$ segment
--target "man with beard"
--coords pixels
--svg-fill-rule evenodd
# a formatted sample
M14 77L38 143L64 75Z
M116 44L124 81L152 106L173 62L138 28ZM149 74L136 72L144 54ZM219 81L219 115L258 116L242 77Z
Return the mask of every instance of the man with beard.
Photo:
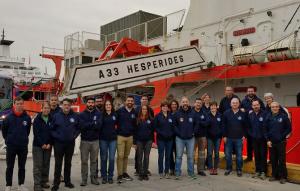
M249 113L250 110L252 110L252 102L256 100L257 101L258 101L260 105L260 109L263 110L265 109L264 105L262 100L256 96L256 92L254 87L253 86L249 86L247 89L247 94L243 100L242 100L241 104L241 108L247 113ZM253 157L253 142L251 136L250 136L248 131L246 132L247 144L247 157L245 160L245 162L249 162L252 161Z
M102 112L104 108L104 100L102 96L98 96L100 97L96 97L95 102L95 106L97 110Z
M231 109L231 100L234 98L238 98L239 100L238 96L235 95L232 87L228 86L226 87L225 88L225 97L223 97L219 105L219 112L222 114L227 110Z
M95 102L94 98L87 98L86 109L82 112L81 112L79 116L80 120L81 136L81 142L80 146L81 156L81 171L82 181L81 186L86 186L88 177L88 161L90 157L90 171L91 183L95 185L99 185L97 178L96 172L97 166L97 160L99 152L99 135L102 123L102 115L95 107Z

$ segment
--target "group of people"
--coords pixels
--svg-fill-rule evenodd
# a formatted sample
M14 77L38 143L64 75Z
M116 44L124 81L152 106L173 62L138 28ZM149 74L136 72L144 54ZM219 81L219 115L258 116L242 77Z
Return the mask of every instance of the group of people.
M176 100L162 101L160 107L160 112L155 115L146 95L141 96L141 105L135 107L134 96L127 96L123 106L116 111L111 100L90 97L86 99L86 109L78 114L71 109L72 101L68 99L64 99L60 108L57 96L51 96L49 101L42 102L42 110L33 120L33 125L30 117L24 110L24 103L22 98L15 98L12 112L6 118L3 123L2 132L7 147L6 158L7 165L6 174L6 191L11 191L14 163L17 155L19 164L18 182L20 190L27 190L24 185L25 175L25 167L28 150L29 136L32 125L34 136L32 153L33 163L34 191L39 191L50 188L49 181L49 170L51 154L53 147L55 160L54 177L52 191L58 190L61 180L63 164L65 169L63 175L65 186L69 188L74 188L71 179L72 158L74 153L75 140L80 134L81 170L81 186L87 186L89 173L91 184L99 185L98 174L99 162L102 180L102 184L113 183L115 156L117 151L117 183L134 180L127 172L128 160L133 144L135 149L135 169L139 180L150 180L149 159L152 147L155 139L158 150L158 172L161 179L173 176L178 180L182 173L181 169L184 150L186 149L188 176L193 179L197 178L194 172L194 163L197 162L197 175L206 176L206 166L210 175L218 175L220 143L223 138L226 161L225 176L232 173L232 155L235 155L237 176L242 176L243 160L242 156L243 140L247 139L247 161L252 161L254 152L256 172L252 177L266 179L268 147L272 166L272 175L270 181L280 180L280 183L285 183L287 176L285 156L286 140L291 135L291 124L287 110L274 101L274 96L270 93L265 94L266 105L256 95L254 87L248 87L246 97L241 101L234 93L232 87L225 87L225 96L219 103L212 101L208 93L196 99L192 107L187 97L182 97L180 104ZM196 154L197 159L193 160Z

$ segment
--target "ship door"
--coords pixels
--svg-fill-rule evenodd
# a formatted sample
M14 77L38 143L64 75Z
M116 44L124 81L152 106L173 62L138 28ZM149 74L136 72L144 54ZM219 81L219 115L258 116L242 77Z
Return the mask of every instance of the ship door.
M257 24L256 30L257 32L256 31L257 37L257 41L263 44L272 42L272 25L271 21L263 21L265 22L261 22Z

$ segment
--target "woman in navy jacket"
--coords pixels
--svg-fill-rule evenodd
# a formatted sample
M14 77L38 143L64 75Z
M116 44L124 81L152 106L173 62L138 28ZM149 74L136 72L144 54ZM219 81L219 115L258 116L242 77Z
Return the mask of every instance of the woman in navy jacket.
M149 112L149 108L145 105L146 106L142 106L138 116L134 139L136 140L137 154L138 171L139 175L139 180L149 180L149 178L147 174L147 172L149 165L149 157L152 145L153 139L154 130L153 127L153 121Z
M50 103L47 101L42 104L42 112L38 114L35 118L33 122L33 134L34 132L33 148L32 152L33 156L33 166L34 186L34 190L37 191L43 190L43 188L49 188L50 186L49 184L48 186L49 176L49 172L50 162L52 147L52 143L50 127L51 123L50 108Z
M115 156L117 144L117 118L118 120L117 115L113 108L112 102L110 100L106 100L104 104L104 108L102 126L100 132L100 147L101 165L101 169L102 183L105 184L108 182L110 184L114 183L113 182L114 168L115 160ZM109 159L109 165L107 169L107 167L108 157Z
M168 102L164 101L161 104L161 112L156 115L154 119L154 127L156 131L157 135L158 153L158 161L159 173L161 180L164 176L168 179L169 177L170 161L172 150L174 131L173 120L171 115L168 111ZM164 157L165 159L165 165L163 165L164 161Z

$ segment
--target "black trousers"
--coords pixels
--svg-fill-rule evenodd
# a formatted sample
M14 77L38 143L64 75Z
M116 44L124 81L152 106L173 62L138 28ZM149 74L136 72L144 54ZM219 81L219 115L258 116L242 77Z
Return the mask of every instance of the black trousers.
M149 158L152 145L152 141L148 141L144 142L140 141L137 141L137 148L136 152L137 158L137 171L139 174L140 175L147 175L147 171L149 167Z
M171 171L175 171L175 167L176 155L176 140L175 142L176 138L174 137L172 146L172 150L170 160L170 169Z
M247 138L247 159L251 159L252 161L253 157L253 149L254 151L253 144L253 138L248 134L246 138Z
M26 147L22 147L10 146L8 145L6 149L6 161L7 165L6 172L6 186L12 186L13 174L14 167L16 155L18 158L18 183L19 185L24 184L25 178L25 166L27 158L28 150L28 148Z
M54 147L55 164L54 177L54 183L52 183L56 186L59 186L60 182L61 173L62 169L62 164L64 160L64 180L65 184L71 183L71 177L70 179L71 171L71 167L72 159L74 152L75 142L67 143L63 143L55 142Z
M253 141L253 145L255 161L256 172L260 173L264 172L265 174L267 170L267 141L264 139L252 139Z
M270 150L271 151L272 167L272 176L279 179L283 178L286 179L287 177L286 158L286 141L284 141L279 143L273 144L272 142L272 146Z

